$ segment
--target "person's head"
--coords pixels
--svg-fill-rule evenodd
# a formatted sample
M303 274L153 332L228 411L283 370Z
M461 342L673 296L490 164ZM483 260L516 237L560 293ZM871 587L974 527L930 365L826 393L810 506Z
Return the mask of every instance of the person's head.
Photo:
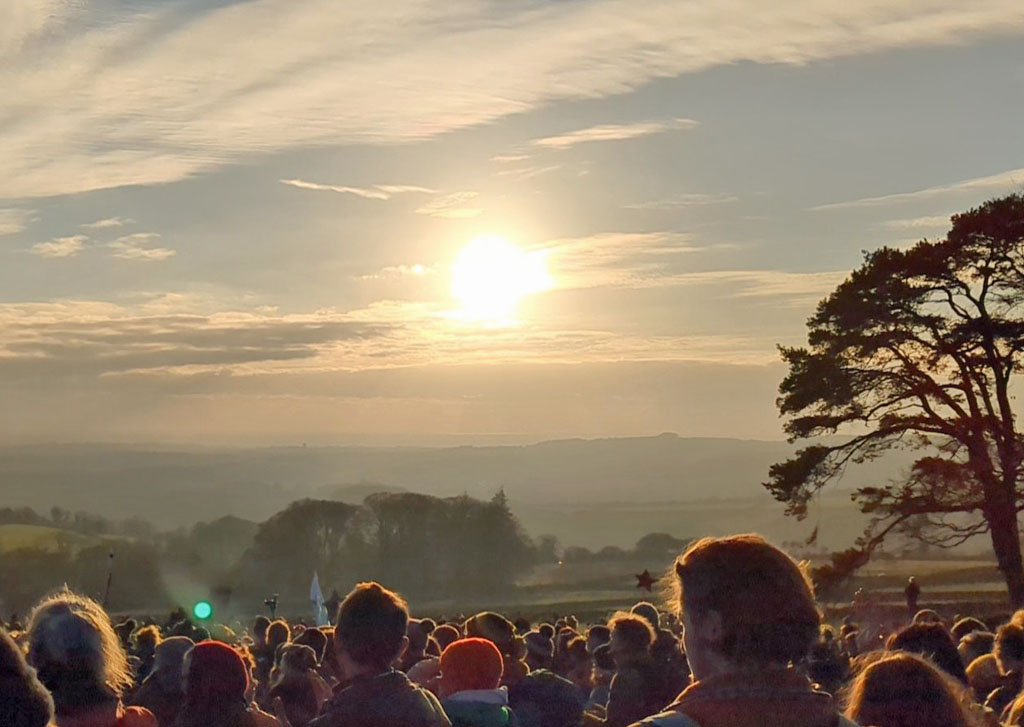
M317 665L316 655L312 647L293 643L283 645L278 665L274 667L270 682L275 683L281 680L305 677L315 670Z
M340 606L335 631L335 643L341 666L349 678L360 673L385 671L401 655L408 643L406 632L409 617L407 604L399 595L374 582L359 583L346 597Z
M252 626L253 639L256 647L261 647L266 643L267 637L267 631L271 622L266 616L260 615L255 617Z
M230 646L220 642L208 640L196 644L186 655L183 666L185 690L181 712L176 723L179 727L218 727L238 724L239 717L248 710L249 672L240 653Z
M847 715L858 724L880 727L969 727L972 723L964 705L963 687L926 660L917 655L901 652L888 655L868 665L855 679L849 690Z
M289 625L283 620L274 620L268 627L266 634L266 645L272 650L276 650L281 644L288 643L291 638L291 631Z
M537 630L547 638L553 640L555 635L555 629L553 625L549 623L543 623L538 626Z
M608 686L616 672L615 662L611 654L610 648L609 644L602 644L595 649L593 653L593 670L592 679L595 686Z
M494 612L481 612L468 619L465 623L464 630L467 637L483 638L490 641L506 656L512 656L516 650L516 633L514 625L504 617Z
M1012 672L1020 672L1024 667L1024 628L1014 623L1007 623L998 629L995 636L993 651L1001 671L1005 674Z
M189 637L174 636L163 640L155 649L153 669L150 678L156 679L169 692L180 692L184 691L183 665L186 654L196 645Z
M966 671L950 635L941 624L931 623L917 623L906 627L889 637L885 647L889 651L903 651L924 656L934 662L938 667L963 684L967 683Z
M20 649L4 630L0 627L0 723L6 727L46 727L53 718L54 708L52 699L48 691L38 679L34 671L28 666Z
M984 631L973 631L962 638L958 644L957 649L963 664L969 665L976 659L992 652L995 641L995 635L990 632Z
M586 648L586 640L581 637L576 637L569 642L566 647L566 657L565 661L566 671L565 676L579 687L589 689L592 685L592 663L590 655Z
M123 647L127 649L131 644L131 637L137 626L137 622L133 619L128 618L118 623L113 628L120 639Z
M641 616L648 620L654 630L657 631L661 626L661 620L660 613L654 605L648 602L639 602L631 608L631 613Z
M599 646L607 644L610 640L610 630L605 624L599 624L590 627L587 632L586 640L587 650L592 654Z
M407 636L409 641L407 654L417 656L422 656L425 652L430 634L434 630L433 622L429 622L430 627L429 630L424 622L416 619L410 619L407 628Z
M942 625L943 622L941 617L937 612L932 609L922 609L915 613L912 622L914 624L937 624Z
M471 690L496 690L501 681L503 673L503 656L497 648L490 640L472 637L455 641L446 648L440 658L441 673L439 686L441 698L446 698L459 692Z
M159 629L154 625L147 625L135 632L133 639L135 644L135 648L141 653L152 653L161 641L161 637Z
M801 660L818 636L820 616L809 579L792 558L757 535L749 534L720 538L704 538L693 543L677 560L675 566L675 587L684 625L684 646L695 680L747 664L754 666L787 665Z
M990 629L983 622L976 618L972 617L966 617L956 621L950 631L951 635L955 642L959 643L964 637L973 632L986 632Z
M449 624L444 624L437 627L432 633L432 637L436 642L439 648L442 652L452 643L461 638L460 630Z
M293 641L294 644L308 646L314 651L317 664L323 661L325 652L327 647L327 637L321 630L314 628L307 628L297 637Z
M521 636L523 636L531 630L531 624L529 620L523 617L519 617L513 622L517 633Z
M34 610L30 619L28 661L36 670L40 680L52 694L57 715L71 716L99 705L118 700L134 684L127 657L106 613L94 600L64 590L42 601Z
M655 638L655 633L649 622L643 617L627 613L618 613L609 621L610 636L609 649L618 669L640 661L648 657Z
M552 640L539 631L529 631L524 638L527 650L526 657L526 662L531 670L547 668L551 667L554 654L554 646Z

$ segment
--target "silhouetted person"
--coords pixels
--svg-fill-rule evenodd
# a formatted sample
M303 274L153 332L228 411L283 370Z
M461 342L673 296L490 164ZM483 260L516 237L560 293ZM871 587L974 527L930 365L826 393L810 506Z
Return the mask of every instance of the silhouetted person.
M587 718L587 722L593 724L605 724L611 727L624 727L646 716L660 711L667 703L663 701L662 676L651 658L651 649L656 635L648 619L628 613L619 613L608 623L611 634L609 650L617 670L611 681L604 719Z
M511 688L524 676L529 672L529 668L523 659L526 655L526 648L523 639L517 636L514 625L504 617L494 612L482 612L465 621L464 630L467 637L485 638L493 643L501 651L504 662L502 685Z
M279 665L272 671L269 698L271 704L279 698L291 727L304 727L317 716L322 704L330 696L319 689L320 680L315 671L317 664L316 655L312 648L308 646L292 643L284 646Z
M919 656L906 653L894 653L868 665L856 678L850 690L848 701L847 715L859 724L881 727L982 727L983 723L963 705L969 701L962 685Z
M909 617L912 618L918 610L918 604L921 593L921 589L914 576L911 576L904 591Z
M439 686L439 695L444 709L454 727L508 727L515 724L512 712L508 705L508 691L499 688L503 670L503 658L497 647L487 639L469 638L456 641L447 647L440 657L441 675Z
M615 663L610 651L609 643L605 643L598 646L593 652L592 658L593 662L592 683L592 688L586 704L586 709L606 710L610 691L610 685L616 670Z
M240 654L234 648L219 642L205 641L197 644L185 657L184 668L185 695L181 709L172 727L275 727L278 721L269 715L251 707L246 697L250 685L248 671Z
M311 723L315 727L450 727L450 723L437 699L429 692L412 684L406 675L391 667L407 645L406 631L409 618L407 606L401 597L376 583L361 583L347 596L340 606L335 631L335 645L344 680L333 696L324 706L321 716Z
M39 603L30 618L28 662L36 669L39 679L51 693L54 702L56 726L73 725L77 727L156 727L156 720L150 711L137 707L124 707L120 699L131 688L133 681L126 653L105 612L97 603L86 597L65 590Z
M993 651L1002 677L1002 684L988 695L984 704L996 714L1003 717L1002 721L1007 722L1009 716L1007 708L1017 697L1021 690L1024 667L1024 628L1013 623L1002 625L996 632Z
M945 627L936 623L916 623L902 629L889 637L885 647L890 651L904 651L918 654L930 659L949 675L964 684L968 683L967 675L955 645Z
M38 679L34 671L27 664L19 648L3 629L0 629L0 725L7 727L46 727L53 717L54 707L50 694Z
M184 700L184 689L183 668L185 656L196 645L188 637L176 636L164 640L156 647L152 671L132 698L131 704L151 710L161 726L172 726Z
M815 690L807 678L790 665L800 663L819 634L820 616L811 585L803 571L788 555L755 535L740 535L723 538L705 538L692 544L675 563L675 583L684 620L684 645L694 680L664 713L643 721L644 726L694 721L702 727L750 727L768 725L791 727L833 727L843 724L832 696Z

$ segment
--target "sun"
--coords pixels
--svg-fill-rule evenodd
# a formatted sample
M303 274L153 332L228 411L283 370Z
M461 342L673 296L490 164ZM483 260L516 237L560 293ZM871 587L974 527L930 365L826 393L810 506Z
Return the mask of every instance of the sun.
M513 319L520 300L525 296L551 289L552 283L543 251L527 252L500 236L486 235L475 238L459 252L452 268L452 294L460 303L459 316L470 321L505 322Z

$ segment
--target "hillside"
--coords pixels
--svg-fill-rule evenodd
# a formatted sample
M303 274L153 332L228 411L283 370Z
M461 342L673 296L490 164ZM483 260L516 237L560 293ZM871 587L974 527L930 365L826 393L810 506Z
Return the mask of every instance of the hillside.
M667 433L658 437L553 441L533 445L437 448L302 447L222 450L94 445L0 448L0 491L4 506L31 506L45 513L56 502L66 508L101 512L110 518L140 516L166 528L229 515L259 522L298 498L342 494L357 501L373 490L408 490L443 496L465 493L486 498L503 486L530 533L552 532L567 543L627 545L644 533L665 528L677 535L689 535L706 520L694 503L743 500L743 506L718 508L712 520L728 522L732 530L782 522L781 509L760 486L771 464L788 456L792 448L786 442L683 438ZM846 487L893 477L904 458L853 469L842 484ZM667 529L666 517L672 511L686 514L679 526ZM842 512L850 513L849 503L843 503Z

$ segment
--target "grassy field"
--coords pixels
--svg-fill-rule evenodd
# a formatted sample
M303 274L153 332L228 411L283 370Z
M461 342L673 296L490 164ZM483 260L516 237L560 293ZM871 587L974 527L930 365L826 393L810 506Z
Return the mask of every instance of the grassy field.
M88 536L57 528L44 526L17 524L0 525L0 553L27 548L38 549L50 552L55 552L62 548L67 548L75 551L112 541L111 537Z

